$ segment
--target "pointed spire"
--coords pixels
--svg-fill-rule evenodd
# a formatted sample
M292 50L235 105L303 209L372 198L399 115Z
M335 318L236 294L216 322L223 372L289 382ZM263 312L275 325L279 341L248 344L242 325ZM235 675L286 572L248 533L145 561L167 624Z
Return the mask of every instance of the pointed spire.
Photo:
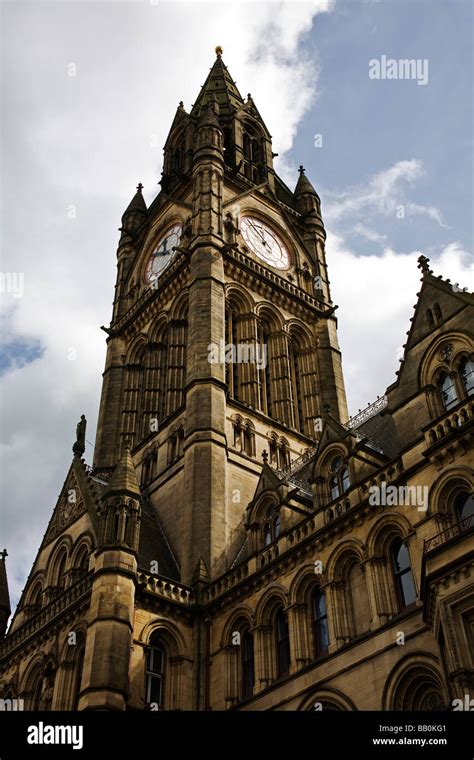
M130 447L126 445L112 475L109 482L106 494L108 497L112 494L127 494L135 497L140 496L140 488L137 479L136 474L131 455Z
M131 213L138 213L146 216L148 212L146 204L142 194L143 184L140 182L137 187L137 191L123 215L122 220L127 215Z
M214 95L219 106L219 113L224 117L229 115L242 106L244 102L236 85L222 59L222 48L218 45L215 50L216 54L216 59L204 84L195 102L191 111L192 116L200 113L202 105L208 101L211 94Z
M8 554L5 548L0 554L0 638L4 637L9 618L11 613L9 593L5 561Z
M199 583L205 583L209 582L209 575L207 567L204 558L201 556L198 562L194 573L193 580L193 585Z
M298 181L295 188L294 195L295 199L299 196L305 194L311 194L318 197L317 193L309 180L306 176L304 167L300 164L299 171L299 176Z

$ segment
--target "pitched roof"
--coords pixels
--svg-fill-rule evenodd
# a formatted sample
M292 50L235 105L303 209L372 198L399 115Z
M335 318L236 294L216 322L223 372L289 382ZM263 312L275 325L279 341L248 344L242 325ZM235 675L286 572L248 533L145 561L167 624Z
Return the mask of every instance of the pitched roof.
M369 439L368 445L373 444L384 454L392 459L397 457L401 451L401 446L395 424L391 415L383 411L371 417L353 430Z
M158 562L158 574L163 577L176 581L180 581L180 569L167 540L158 518L153 508L145 497L142 504L139 542L138 553L138 569L150 573L151 562L155 561Z

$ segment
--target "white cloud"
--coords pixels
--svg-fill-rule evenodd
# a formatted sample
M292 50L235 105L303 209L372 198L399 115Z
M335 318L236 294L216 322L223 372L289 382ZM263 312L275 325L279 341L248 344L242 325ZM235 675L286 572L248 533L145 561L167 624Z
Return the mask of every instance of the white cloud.
M349 409L351 415L383 394L388 385L395 381L402 346L406 341L417 293L420 288L420 271L417 267L417 259L422 252L416 251L405 253L386 248L381 255L356 255L341 237L330 232L327 239L327 255L333 301L341 306L338 316L338 329ZM474 263L472 255L462 249L458 243L454 242L446 246L437 254L431 254L430 266L434 273L472 290L474 285Z
M424 215L434 220L442 227L446 227L440 211L434 207L422 205L406 199L405 185L412 186L416 180L423 176L424 171L422 162L417 159L399 161L387 169L377 173L370 178L367 183L351 187L341 192L327 192L326 213L327 220L334 222L356 218L360 215L365 219L367 214L395 217L402 206L404 215Z

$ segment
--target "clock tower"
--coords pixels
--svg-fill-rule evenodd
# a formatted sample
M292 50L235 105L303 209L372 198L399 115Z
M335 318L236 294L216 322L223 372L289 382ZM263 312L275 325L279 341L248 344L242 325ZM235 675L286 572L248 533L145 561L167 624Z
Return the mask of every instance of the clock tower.
M222 59L222 50L216 47L216 59L194 104L188 112L180 102L165 144L160 193L147 208L140 186L123 216L117 255L117 276L112 320L107 332L107 350L93 471L105 480L129 447L143 497L158 517L184 584L216 576L229 569L245 536L246 507L253 497L264 460L281 471L314 446L324 411L340 422L348 420L335 313L330 293L325 251L325 234L319 198L302 167L293 192L274 170L271 136L250 94L243 100Z

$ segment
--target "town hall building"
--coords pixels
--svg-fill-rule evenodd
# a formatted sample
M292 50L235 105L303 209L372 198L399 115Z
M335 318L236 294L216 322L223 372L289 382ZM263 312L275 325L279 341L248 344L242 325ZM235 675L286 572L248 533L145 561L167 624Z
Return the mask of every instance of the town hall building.
M0 553L0 699L22 699L27 710L451 710L454 700L474 697L474 412L473 295L432 272L428 258L419 258L421 283L396 379L371 406L349 419L336 323L351 316L332 302L320 198L301 166L293 190L276 174L271 136L252 96L243 99L216 47L216 60L192 108L179 104L166 141L160 193L147 208L140 186L122 217L112 318L106 332L107 352L93 462L84 461L86 418L77 423L71 464L11 623L6 552Z

